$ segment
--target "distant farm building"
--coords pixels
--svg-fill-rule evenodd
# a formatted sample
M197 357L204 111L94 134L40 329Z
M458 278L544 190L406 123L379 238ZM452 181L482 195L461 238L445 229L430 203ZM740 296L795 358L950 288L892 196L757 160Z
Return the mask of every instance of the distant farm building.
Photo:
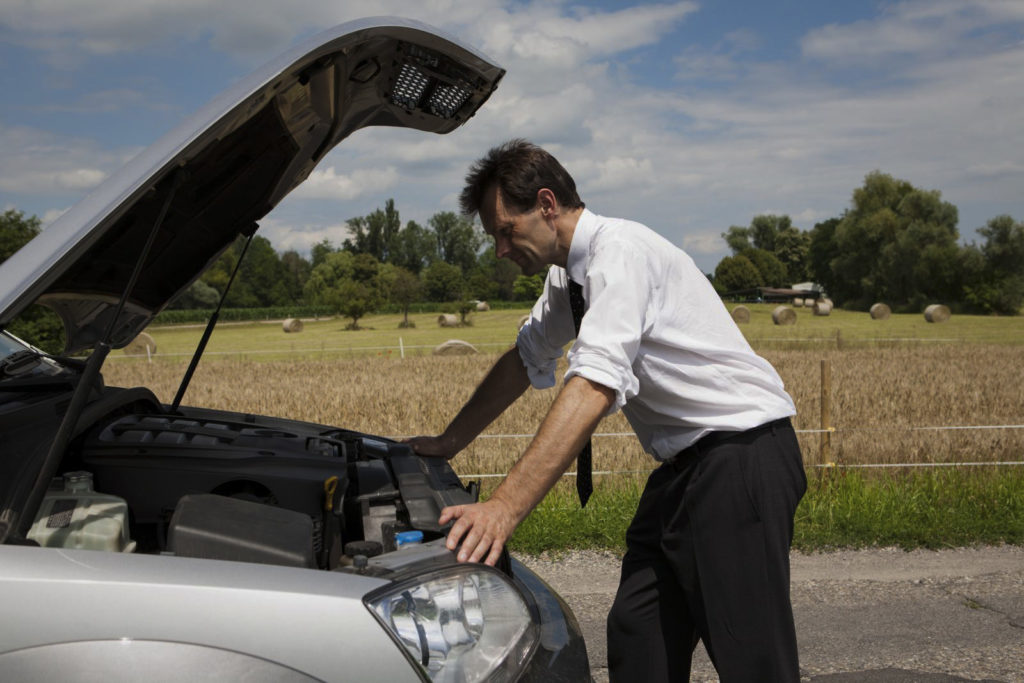
M821 286L815 283L799 283L787 288L758 287L727 292L721 295L723 299L735 302L764 303L793 303L798 300L801 302L797 305L810 305L816 300L825 298L826 294Z

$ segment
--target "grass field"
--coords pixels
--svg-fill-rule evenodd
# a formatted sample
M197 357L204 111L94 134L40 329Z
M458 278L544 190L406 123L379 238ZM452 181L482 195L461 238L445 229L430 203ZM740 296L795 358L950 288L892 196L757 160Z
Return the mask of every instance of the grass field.
M821 361L831 366L831 460L842 465L1024 461L1024 429L1007 428L1024 424L1024 318L960 317L932 325L918 315L897 315L875 322L867 314L838 311L824 318L800 308L794 327L773 326L770 305L753 305L751 322L741 326L754 348L775 365L797 405L796 426L813 483L798 515L797 543L810 547L891 542L907 545L937 545L979 541L1024 542L1024 468L991 467L944 470L818 470L820 451ZM300 334L284 334L279 321L219 326L185 398L187 404L291 417L390 436L437 433L445 426L499 353L510 345L524 310L477 313L470 328L438 328L435 315L412 316L417 328L398 330L399 315L367 317L365 331L346 331L344 320L308 321ZM597 475L595 503L582 512L572 502L572 480L566 478L516 535L520 547L557 542L553 527L566 530L579 542L617 548L652 460L642 452L621 414L604 419L594 440L595 468ZM545 414L555 391L530 391L452 463L461 475L500 475L508 470ZM202 329L194 327L150 328L159 350L152 362L114 352L103 372L109 385L149 385L163 401L170 401ZM453 337L476 344L480 355L439 358L428 354L438 344ZM501 479L484 476L485 493Z

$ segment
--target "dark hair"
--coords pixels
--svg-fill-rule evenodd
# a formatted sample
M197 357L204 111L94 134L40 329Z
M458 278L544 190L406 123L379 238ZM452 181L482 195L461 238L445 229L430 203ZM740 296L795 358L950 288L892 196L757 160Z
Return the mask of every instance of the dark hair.
M466 185L460 196L460 207L464 215L478 214L485 193L492 184L496 183L504 201L517 211L526 211L536 206L538 190L545 188L550 189L562 207L570 209L585 208L577 192L573 178L553 156L543 149L523 139L517 138L491 149L487 154L472 165L466 177Z

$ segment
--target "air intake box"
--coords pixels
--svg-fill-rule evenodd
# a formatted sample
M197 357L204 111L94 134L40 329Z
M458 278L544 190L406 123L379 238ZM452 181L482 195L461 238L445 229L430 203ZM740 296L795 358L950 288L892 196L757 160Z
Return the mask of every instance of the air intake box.
M311 518L305 514L264 504L211 494L190 494L182 497L176 507L168 530L168 550L178 556L269 564L297 567L316 568L313 547L313 526Z

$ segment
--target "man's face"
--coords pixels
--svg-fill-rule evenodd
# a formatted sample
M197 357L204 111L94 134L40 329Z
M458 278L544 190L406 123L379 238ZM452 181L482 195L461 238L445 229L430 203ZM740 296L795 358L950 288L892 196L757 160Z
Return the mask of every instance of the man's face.
M508 258L517 264L527 276L541 272L546 266L555 262L556 250L556 232L554 226L544 218L543 209L539 201L531 210L520 212L505 203L496 185L492 184L484 194L479 213L484 229L495 241L496 255L500 258Z

